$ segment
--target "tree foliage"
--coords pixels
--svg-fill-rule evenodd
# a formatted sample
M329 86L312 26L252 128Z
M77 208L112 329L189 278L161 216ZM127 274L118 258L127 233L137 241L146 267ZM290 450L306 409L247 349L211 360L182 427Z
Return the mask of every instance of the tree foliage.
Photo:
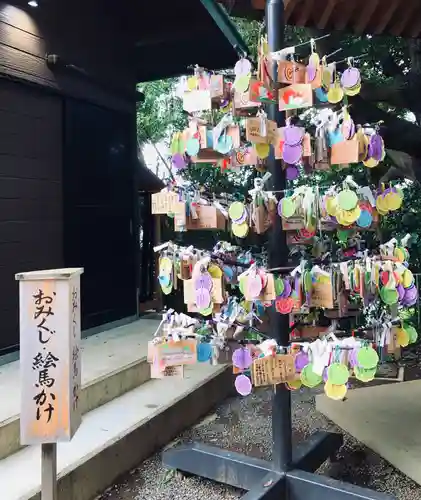
M182 130L186 124L186 116L183 110L181 100L177 98L175 93L176 79L162 80L144 83L138 86L139 90L144 94L144 101L138 105L137 114L137 122L138 140L141 145L146 142L157 143L163 140L167 140L175 131Z
M354 57L362 72L363 80L361 94L353 98L350 111L356 123L370 123L382 121L382 134L388 148L406 153L408 160L396 162L396 155L389 157L382 168L371 174L371 181L376 183L400 178L421 179L421 99L418 92L421 87L421 41L382 36L378 37L358 36L336 32L316 44L321 55L329 54L341 47L341 52L328 61ZM174 131L183 129L186 125L186 117L182 109L181 102L175 95L175 79L144 84L139 87L145 94L145 101L139 106L137 118L139 142L149 141L153 143L167 139ZM418 181L404 185L405 196L404 207L397 213L383 219L384 238L391 236L402 236L408 232L412 233L416 239L421 229L421 219L419 215L421 207L421 190ZM184 177L212 192L246 192L251 180L249 171L245 170L242 176L223 173L212 165L196 164L189 168ZM234 18L238 29L252 52L249 56L256 61L256 48L260 37L263 33L263 23ZM318 31L288 26L286 30L285 45L296 45L325 33ZM415 243L411 253L411 265L417 270L421 269L421 244ZM351 172L358 182L364 182L368 170L360 166L353 166ZM345 172L324 174L326 184L342 178ZM298 56L308 54L308 46L296 48ZM339 69L343 68L345 63L341 63Z

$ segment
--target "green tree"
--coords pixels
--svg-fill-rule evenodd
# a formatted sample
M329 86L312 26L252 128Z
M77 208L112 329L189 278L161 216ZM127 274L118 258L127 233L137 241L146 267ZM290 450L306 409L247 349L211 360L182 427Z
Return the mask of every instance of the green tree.
M150 142L155 143L166 140L176 131L185 128L186 116L182 108L182 104L180 100L176 95L175 90L177 80L173 78L162 80L139 84L138 90L142 92L144 96L144 101L138 104L137 115L137 127L138 139L140 143Z

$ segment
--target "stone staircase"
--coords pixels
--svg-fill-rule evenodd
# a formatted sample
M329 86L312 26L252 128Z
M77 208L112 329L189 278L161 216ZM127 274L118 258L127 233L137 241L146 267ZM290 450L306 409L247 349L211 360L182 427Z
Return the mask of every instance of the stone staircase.
M160 321L149 319L142 319L89 337L82 341L82 393L80 402L83 414L82 424L72 441L58 444L59 500L90 500L107 488L122 474L132 469L143 460L162 447L232 393L232 372L226 365L214 366L200 364L187 368L183 379L168 378L159 380L151 380L149 366L147 362L147 344ZM19 373L19 360L0 367L0 483L3 489L1 497L5 500L35 500L40 498L41 476L41 446L21 447L19 442L20 400Z

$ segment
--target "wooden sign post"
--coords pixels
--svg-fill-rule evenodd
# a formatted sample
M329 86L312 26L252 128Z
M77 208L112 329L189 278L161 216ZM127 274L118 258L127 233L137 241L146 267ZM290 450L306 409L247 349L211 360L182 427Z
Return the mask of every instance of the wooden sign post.
M83 272L83 268L70 268L18 273L15 277L19 282L20 308L20 359L21 393L20 435L22 445L42 444L41 500L57 500L57 442L70 441L81 423L81 416L79 406L79 398L81 387L81 360L80 343L81 339L80 276Z

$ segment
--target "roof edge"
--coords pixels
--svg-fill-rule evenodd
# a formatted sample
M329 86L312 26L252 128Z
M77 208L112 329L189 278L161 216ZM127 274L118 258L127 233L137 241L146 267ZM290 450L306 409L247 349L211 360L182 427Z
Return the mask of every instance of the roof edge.
M237 52L240 57L250 53L248 46L237 29L235 25L223 8L216 0L200 0L203 6L207 11L223 34L232 46Z

